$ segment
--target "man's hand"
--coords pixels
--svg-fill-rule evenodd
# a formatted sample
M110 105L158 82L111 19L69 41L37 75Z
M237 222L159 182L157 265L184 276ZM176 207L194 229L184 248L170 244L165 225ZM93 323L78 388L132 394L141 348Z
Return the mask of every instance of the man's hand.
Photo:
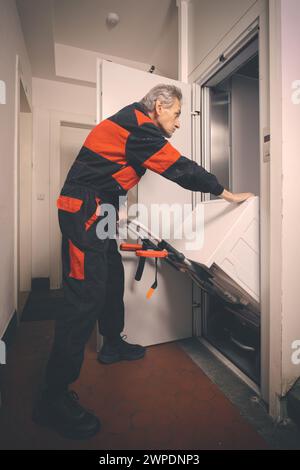
M247 192L245 193L231 193L231 192L224 189L224 191L218 196L224 199L229 202L239 203L244 201L251 197L252 197L256 196L252 193Z

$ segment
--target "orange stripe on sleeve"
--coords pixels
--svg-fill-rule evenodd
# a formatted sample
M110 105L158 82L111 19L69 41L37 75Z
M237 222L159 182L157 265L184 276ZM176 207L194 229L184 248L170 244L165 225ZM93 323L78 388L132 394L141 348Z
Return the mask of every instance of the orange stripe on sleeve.
M169 142L163 146L159 151L154 154L149 158L143 162L142 166L160 174L166 170L180 158L180 154Z

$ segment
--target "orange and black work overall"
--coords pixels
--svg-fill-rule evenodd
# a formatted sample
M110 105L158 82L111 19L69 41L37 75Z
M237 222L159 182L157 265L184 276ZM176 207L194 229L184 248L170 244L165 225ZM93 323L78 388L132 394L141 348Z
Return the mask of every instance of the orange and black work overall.
M119 335L124 326L124 306L123 302L124 284L124 271L121 256L118 250L116 240L107 238L102 240L97 237L96 230L97 223L101 216L101 200L93 190L65 185L57 202L60 228L62 233L62 278L65 301L64 310L57 315L55 330L55 337L46 372L46 383L48 388L55 392L61 391L78 378L84 356L84 348L98 319L99 333L104 336L113 338ZM100 203L100 215L97 209Z

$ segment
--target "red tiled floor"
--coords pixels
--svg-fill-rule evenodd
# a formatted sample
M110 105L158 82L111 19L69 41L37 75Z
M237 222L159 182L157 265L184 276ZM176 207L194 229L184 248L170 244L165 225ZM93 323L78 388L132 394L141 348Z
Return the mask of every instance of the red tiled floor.
M98 435L87 441L71 441L58 436L54 431L35 425L31 420L31 409L35 394L42 381L44 368L51 343L53 326L52 322L27 322L21 324L13 347L8 357L8 364L5 368L4 375L3 406L0 412L0 449L173 449L262 449L267 447L264 441L242 417L239 412L176 343L172 343L149 347L145 358L138 361L117 363L107 366L99 364L96 359L94 337L87 347L84 364L80 378L72 387L78 392L82 404L95 411L102 421L102 429Z

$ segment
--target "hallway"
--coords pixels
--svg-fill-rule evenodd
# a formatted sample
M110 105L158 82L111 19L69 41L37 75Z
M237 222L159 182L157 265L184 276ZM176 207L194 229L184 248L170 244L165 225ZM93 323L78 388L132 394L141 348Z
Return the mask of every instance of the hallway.
M299 160L298 139L300 116L300 0L87 0L0 0L0 133L2 148L0 184L1 195L0 294L0 449L93 449L98 451L149 450L270 449L300 449L300 302L298 282L300 275ZM55 318L64 318L63 282L74 328L57 336L57 357L51 371L61 373L61 383L70 383L78 374L70 375L86 352L80 378L71 386L76 394L62 394L47 408L57 425L77 438L94 434L94 438L74 441L32 421L32 409L44 383L44 375L53 340ZM144 359L118 362L124 352L112 350L110 366L98 363L96 330L89 339L96 316L101 322L101 333L107 338L126 333L128 343L148 346ZM103 232L119 244L120 252L106 250ZM137 359L138 349L117 341L113 348L127 347ZM93 410L101 422L94 418L87 410ZM82 407L76 408L77 393Z

